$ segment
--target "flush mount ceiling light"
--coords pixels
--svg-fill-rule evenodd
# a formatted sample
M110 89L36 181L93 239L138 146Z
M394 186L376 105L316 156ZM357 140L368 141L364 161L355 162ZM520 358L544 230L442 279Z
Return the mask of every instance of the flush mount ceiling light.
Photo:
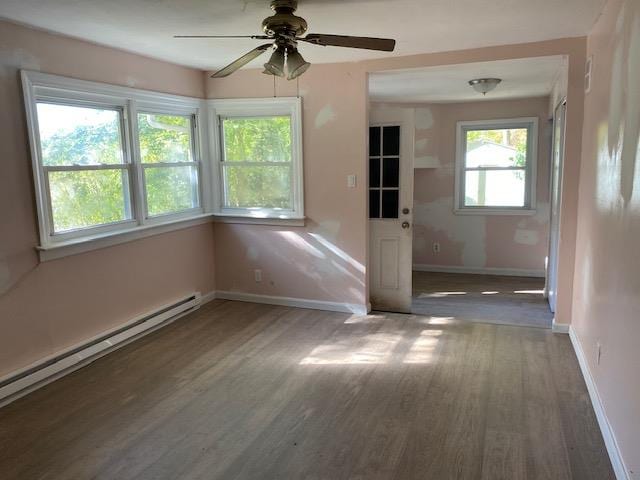
M468 82L470 86L472 86L474 90L485 95L489 92L495 89L502 80L498 78L481 78L479 79L473 79Z
M216 78L226 77L250 62L274 46L277 47L266 65L263 73L278 76L285 76L284 65L286 51L287 77L290 81L303 74L311 65L304 60L298 51L298 42L305 42L313 45L343 47L392 52L395 47L395 40L371 37L361 37L327 34L306 34L308 24L304 18L294 15L298 5L298 0L271 0L270 6L274 14L264 19L262 23L263 35L173 35L176 38L246 38L270 41L255 48L225 67L214 73L211 77Z

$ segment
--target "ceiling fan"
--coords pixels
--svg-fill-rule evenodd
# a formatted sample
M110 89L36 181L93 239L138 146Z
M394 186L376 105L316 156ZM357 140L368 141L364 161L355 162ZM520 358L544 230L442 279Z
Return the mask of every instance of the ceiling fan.
M395 40L389 39L323 34L308 34L303 37L307 30L307 23L304 18L294 15L298 4L297 0L272 0L270 5L275 14L264 19L261 25L265 35L175 35L174 38L248 38L271 41L255 48L228 65L211 75L212 78L219 78L228 76L270 49L274 49L270 59L265 65L263 73L278 76L286 76L290 80L294 79L301 75L310 67L310 63L305 61L297 47L300 41L322 46L333 46L385 51L392 52L395 46Z

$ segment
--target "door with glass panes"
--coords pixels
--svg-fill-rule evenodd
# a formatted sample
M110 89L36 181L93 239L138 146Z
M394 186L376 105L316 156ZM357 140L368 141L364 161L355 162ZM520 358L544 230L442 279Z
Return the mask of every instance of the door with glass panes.
M413 129L411 124L398 117L393 123L371 124L369 131L369 201L370 247L369 261L370 271L370 301L374 310L405 312L411 312L412 237L413 177Z

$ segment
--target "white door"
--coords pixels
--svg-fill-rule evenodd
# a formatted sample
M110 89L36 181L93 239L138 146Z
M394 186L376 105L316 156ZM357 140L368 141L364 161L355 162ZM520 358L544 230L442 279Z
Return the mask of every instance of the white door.
M556 108L554 112L553 127L553 143L551 173L551 181L550 190L551 194L550 215L550 234L548 258L547 279L547 292L550 308L553 313L556 309L557 288L558 254L560 239L560 234L559 230L560 222L560 214L562 175L562 171L564 152L566 101L562 101Z
M372 110L371 120L375 120L370 127L369 174L369 201L370 245L369 264L371 269L370 282L370 301L374 310L401 312L411 313L412 277L413 160L413 109L401 109L400 118L389 118L389 111L375 115Z

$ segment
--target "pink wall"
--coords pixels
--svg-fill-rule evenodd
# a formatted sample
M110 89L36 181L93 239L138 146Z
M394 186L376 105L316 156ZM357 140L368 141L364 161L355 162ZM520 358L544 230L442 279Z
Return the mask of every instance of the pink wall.
M34 253L37 237L32 184L22 102L17 74L19 67L109 83L210 98L273 96L273 80L255 70L245 70L227 79L203 81L202 72L2 22L0 34L0 76L2 101L0 143L5 160L0 181L0 212L3 228L10 224L11 233L0 238L0 329L0 373L6 373L115 325L191 290L211 291L214 252L217 289L304 298L362 305L368 301L366 267L368 250L366 189L367 73L382 70L561 54L569 56L567 163L565 167L565 199L562 232L558 317L568 323L572 282L576 203L582 121L582 73L585 39L571 39L341 64L314 65L300 80L300 92L304 100L305 197L307 220L306 227L217 224L213 230L207 225L41 264ZM278 79L277 95L296 95L296 83ZM254 283L252 272L257 267L264 269L262 284ZM357 188L346 188L346 175L357 174Z
M366 116L367 100L365 71L357 64L314 65L299 81L300 93L303 99L303 127L305 210L307 219L305 227L215 224L217 290L308 299L360 305L366 305L367 214L366 205ZM208 98L257 97L273 97L273 77L261 74L259 70L243 70L226 79L208 80L206 93ZM278 78L276 87L278 96L296 96L296 83ZM357 174L357 188L346 188L348 174ZM255 283L253 272L255 268L263 269L263 282Z
M31 167L19 74L19 69L30 69L78 78L172 93L202 97L204 85L201 72L0 21L0 144L2 163L0 178L0 327L0 376L8 373L171 301L196 290L207 293L213 289L213 228L208 224L40 264L35 249L38 239Z
M582 164L580 181L573 320L571 326L583 349L607 416L615 434L628 470L640 475L640 353L637 342L640 338L640 160L640 2L636 0L611 0L588 38L588 54L593 56L593 75L591 92L585 97L585 111ZM597 343L601 343L601 359L599 365L596 360Z
M549 202L549 154L551 127L547 119L548 97L526 99L439 104L416 106L416 153L416 157L428 156L438 161L440 167L416 169L414 179L414 224L413 263L425 265L512 269L544 273L548 244ZM537 166L536 205L537 211L535 215L457 215L453 214L455 181L456 125L458 121L487 120L517 117L538 117L539 123ZM440 253L433 253L432 242L440 242Z
M567 126L567 145L564 181L564 203L562 215L558 295L556 322L570 323L573 280L577 198L581 145L583 93L582 85L586 43L583 37L542 42L382 59L353 63L315 65L300 78L300 92L303 98L304 145L306 214L310 218L306 227L270 227L251 225L215 225L217 289L292 297L292 291L302 298L362 304L368 300L366 273L362 271L367 262L366 127L368 118L367 73L377 71L553 55L565 55L569 58ZM273 79L255 69L242 71L226 79L207 79L206 98L260 97L273 95ZM296 95L296 83L278 79L276 92L278 96ZM265 278L278 277L255 284L252 270L266 264ZM293 251L277 232L289 232L288 236L303 239ZM315 252L307 244L318 247L313 241L318 235L332 246L325 251ZM346 187L347 174L357 174L358 186L350 190ZM323 280L325 286L318 288L318 274ZM309 261L309 267L300 267ZM288 262L279 262L284 257Z

